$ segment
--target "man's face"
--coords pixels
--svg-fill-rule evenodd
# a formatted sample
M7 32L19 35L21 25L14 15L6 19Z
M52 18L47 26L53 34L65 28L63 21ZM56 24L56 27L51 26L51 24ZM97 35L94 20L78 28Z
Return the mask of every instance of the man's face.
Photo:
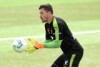
M44 24L44 22L47 22L48 14L48 12L43 8L41 8L40 11L40 18Z

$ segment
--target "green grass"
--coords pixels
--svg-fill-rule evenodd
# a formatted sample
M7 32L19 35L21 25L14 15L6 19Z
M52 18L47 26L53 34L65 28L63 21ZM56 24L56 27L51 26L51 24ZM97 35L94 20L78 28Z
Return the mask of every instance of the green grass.
M38 35L42 35L46 32L44 32L45 28L44 30L44 24L40 23L41 24L36 25L38 24L34 25L35 24L31 25L26 24L28 25L17 25L19 26L16 25L8 27L1 27L0 32L1 30L0 37L4 38L8 37L12 37L25 36L30 36L34 35L32 36ZM96 20L92 21L86 21L72 22L68 23L69 27L73 33L74 32L84 31L93 30L100 30L100 22L99 24L100 21ZM36 29L38 30L35 30ZM9 32L10 31L12 32Z
M100 30L100 1L98 0L60 0L62 1L54 0L0 0L0 38L12 37L29 36L41 35L44 34L44 23L43 25L39 17L39 12L38 8L40 4L49 3L53 5L55 15L60 17L64 19L67 23L72 32L86 31L95 30ZM23 53L18 53L13 50L12 45L12 41L10 40L8 41L0 41L0 67L50 67L50 66L58 56L62 53L60 49L61 48L53 49L40 49L35 52L31 54ZM77 38L84 48L84 55L82 60L80 64L80 67L99 67L100 58L99 50L100 52L100 41L99 36L100 38L100 33L96 33L94 34L80 35L76 35ZM43 41L45 39L38 39L39 41Z
M60 1L56 0L55 1L53 0L0 0L0 8L9 8L16 7L20 7L27 6L25 7L29 6L41 4L45 3L58 4L66 4L73 3L71 4L76 3L82 3L95 2L100 2L99 0L69 0L65 1L65 0Z
M77 36L78 39L83 46L85 51L84 51L84 56L83 57L85 57L82 60L80 67L99 67L99 61L100 61L99 55L100 56L99 52L100 50L99 48L100 46L99 43L100 43L99 37L98 36L100 36L100 33L97 33L97 34L87 34L87 35L80 35L80 36ZM97 60L96 59L97 59ZM96 61L95 61L96 60Z
M6 41L4 44L4 40L3 42L0 42L1 45L0 50L1 48L0 53L1 51L0 55L2 62L0 62L0 66L5 67L5 66L10 67L24 67L22 66L27 67L27 66L30 67L42 67L40 66L45 67L49 67L56 58L62 53L60 49L41 49L31 54L23 53L18 53L14 52L11 45L11 41L9 42L10 41ZM87 34L89 35L76 36L84 48L85 52L84 50L84 55L82 60L80 64L80 67L92 67L96 66L94 67L99 67L99 62L100 60L99 55L100 57L99 51L100 51L99 47L100 47L99 43L100 43L98 36L100 36L100 34ZM9 64L6 63L10 62L9 63Z

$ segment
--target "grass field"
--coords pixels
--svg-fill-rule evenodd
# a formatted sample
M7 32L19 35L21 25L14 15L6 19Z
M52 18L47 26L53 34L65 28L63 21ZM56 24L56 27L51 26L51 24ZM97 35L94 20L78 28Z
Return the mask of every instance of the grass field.
M56 0L0 0L0 38L14 37L27 36L43 35L44 33L44 23L43 25L39 17L39 13L38 8L40 4L49 3L53 5L55 15L60 17L64 19L67 23L72 32L89 31L96 30L100 30L100 1L98 0L62 0L60 1ZM62 53L60 49L61 48L53 49L40 49L35 52L31 54L23 53L16 53L12 48L12 41L10 40L8 41L0 41L0 67L50 67L50 66L58 56ZM84 48L84 55L82 60L80 64L80 67L100 67L100 46L100 33L95 33L95 34L77 35L76 36L77 38ZM43 40L42 41L45 39L38 39L39 41Z

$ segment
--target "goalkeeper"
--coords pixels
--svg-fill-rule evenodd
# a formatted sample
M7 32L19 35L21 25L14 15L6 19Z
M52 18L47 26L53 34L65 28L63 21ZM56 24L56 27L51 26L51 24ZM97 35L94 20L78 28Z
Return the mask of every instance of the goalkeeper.
M78 67L79 65L79 63L83 55L83 49L79 42L78 42L76 38L74 38L66 23L63 19L53 16L53 10L51 5L49 4L43 4L45 5L40 5L39 9L40 13L40 17L43 23L45 23L45 28L46 36L45 34L46 39L44 43L39 43L38 41L34 42L33 46L37 49L44 48L58 48L60 47L63 52L64 53L60 55L55 61L52 65L51 67ZM25 51L29 52L32 50L27 50ZM29 48L31 48L30 46ZM31 39L30 40L31 42Z

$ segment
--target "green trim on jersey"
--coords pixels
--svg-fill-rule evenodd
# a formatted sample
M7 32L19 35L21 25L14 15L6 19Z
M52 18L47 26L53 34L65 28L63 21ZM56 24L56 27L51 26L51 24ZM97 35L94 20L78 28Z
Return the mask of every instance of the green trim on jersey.
M44 42L44 47L47 48L59 48L61 44L62 41L61 40L59 41L53 40L53 41L45 43Z
M53 27L55 31L55 40L46 40L44 44L44 47L47 48L56 48L60 47L62 40L59 40L59 29L56 18L54 16L53 21Z
M76 54L72 54L70 61L70 63L69 67L72 67L73 62L75 58Z
M56 39L54 40L59 40L59 30L56 18L54 16L53 21L53 27L55 31L55 37Z
M45 40L44 44L45 43L52 42L54 40L49 39L51 40Z

